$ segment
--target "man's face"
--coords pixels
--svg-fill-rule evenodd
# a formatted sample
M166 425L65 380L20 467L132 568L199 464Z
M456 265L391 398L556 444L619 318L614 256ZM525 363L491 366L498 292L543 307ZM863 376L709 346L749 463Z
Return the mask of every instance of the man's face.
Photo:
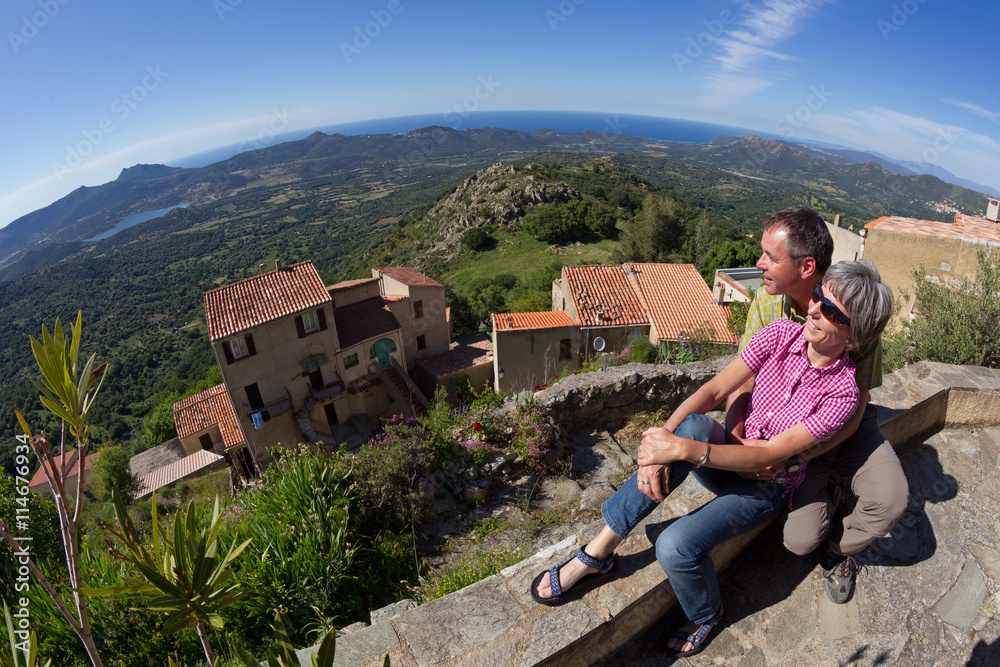
M790 288L800 280L798 265L788 254L786 250L786 244L787 230L780 228L773 228L764 232L761 240L762 254L755 266L761 270L766 292L771 295L784 294L789 293Z

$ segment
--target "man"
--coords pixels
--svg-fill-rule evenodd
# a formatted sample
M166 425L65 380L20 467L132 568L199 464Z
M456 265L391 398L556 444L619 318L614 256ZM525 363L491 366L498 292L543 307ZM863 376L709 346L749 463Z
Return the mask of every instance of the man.
M791 508L784 529L784 544L791 552L804 556L822 545L820 556L826 593L834 603L846 603L853 594L858 566L853 557L877 539L886 535L906 508L909 488L895 452L878 428L875 408L868 405L869 390L881 384L881 341L850 352L857 367L856 379L860 395L855 414L838 434L801 459L809 459L804 480L791 499ZM779 317L804 322L814 289L831 263L833 241L821 217L809 208L795 207L775 213L763 223L762 254L756 265L762 272L763 286L758 290L750 310L739 351L745 348L754 334ZM831 498L827 488L832 473L840 480L851 480L851 487L858 500L854 509L838 525L831 525L838 498ZM728 400L726 425L731 434L742 437L747 405L752 387L752 381ZM662 470L651 471L645 493L656 501L662 500ZM776 471L762 470L749 476L768 480Z
M853 594L858 567L853 557L875 540L886 535L905 510L908 500L908 485L895 452L878 428L876 408L868 405L869 390L881 385L881 344L876 342L850 353L857 366L856 379L860 396L855 414L841 432L810 455L805 479L792 498L790 511L784 529L784 546L794 553L804 555L813 551L827 538L820 555L826 593L838 605L847 602ZM775 214L763 223L762 254L757 263L764 283L755 296L740 347L741 352L755 334L772 321L782 317L802 322L814 290L831 262L833 243L825 224L817 213L805 207L795 207ZM832 515L836 508L836 498L830 498L827 489L831 472L840 480L849 480L859 502L841 523L831 526ZM744 386L745 394L729 401L727 415L741 436L750 388Z

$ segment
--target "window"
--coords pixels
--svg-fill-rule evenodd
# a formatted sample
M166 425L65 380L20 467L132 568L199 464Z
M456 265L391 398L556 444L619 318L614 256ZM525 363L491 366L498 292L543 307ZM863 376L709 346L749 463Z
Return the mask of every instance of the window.
M344 358L344 365L345 369L358 365L359 361L358 354L354 353L349 355Z
M630 330L629 330L627 335L629 343L633 342L635 339L643 337L645 335L642 329L635 328Z
M213 444L212 439L210 434L207 433L199 436L199 442L203 450L213 451Z
M567 338L565 339L561 339L560 342L559 360L562 361L569 360L572 358L571 349L571 339Z
M315 310L306 312L294 318L297 332L299 338L327 329L326 318L323 308Z
M417 300L413 302L413 315L414 319L418 319L423 317L422 306L422 300Z
M425 335L420 335L416 337L417 349L422 350L426 348L426 339Z
M245 391L251 410L260 410L264 405L257 383L245 387Z
M319 321L315 311L309 311L303 314L303 319L304 329L307 334L319 331Z
M246 343L245 337L241 336L237 336L231 340L231 343L234 359L239 359L250 355Z
M321 370L317 368L317 369L309 373L310 384L313 390L317 391L321 390L325 386Z
M251 334L248 333L243 335L233 337L227 340L222 342L222 349L227 362L231 364L236 361L256 354L253 338Z

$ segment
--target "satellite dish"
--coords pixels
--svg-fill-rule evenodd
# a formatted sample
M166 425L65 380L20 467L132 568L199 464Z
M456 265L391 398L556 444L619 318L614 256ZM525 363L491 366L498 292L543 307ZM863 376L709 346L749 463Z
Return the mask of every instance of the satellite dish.
M606 345L605 340L601 337L595 337L593 345L595 350L599 352L603 351Z

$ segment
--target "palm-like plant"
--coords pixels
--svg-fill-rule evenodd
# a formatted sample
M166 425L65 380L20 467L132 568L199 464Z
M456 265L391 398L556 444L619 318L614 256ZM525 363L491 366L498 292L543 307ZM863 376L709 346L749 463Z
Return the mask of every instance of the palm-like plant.
M40 659L38 655L38 645L36 633L31 630L29 639L18 642L17 638L23 638L24 630L16 630L13 618L5 600L3 606L5 623L8 635L10 654L0 652L0 667L38 667ZM52 660L45 660L43 667L50 667Z
M103 381L108 364L95 367L95 355L91 356L81 369L79 361L82 325L82 314L78 314L71 336L67 336L58 318L51 335L43 324L41 341L29 336L33 353L42 376L40 380L32 380L41 393L40 400L45 407L62 420L61 437L57 453L53 453L45 434L33 434L27 422L18 410L14 412L25 434L18 440L30 446L38 458L56 506L70 586L73 590L73 611L30 556L27 565L80 639L94 667L102 667L102 662L92 635L85 597L79 590L82 579L78 541L78 531L82 502L82 489L87 451L87 413ZM67 488L71 461L67 461L67 435L76 438L76 458L80 462L75 491ZM20 547L11 529L0 520L0 534L17 553ZM61 465L55 463L58 456Z
M171 528L161 527L157 515L155 495L152 500L152 544L150 550L144 547L121 499L113 493L116 515L119 531L110 531L125 546L125 552L112 548L111 553L117 559L126 561L136 568L141 578L125 578L125 586L99 589L83 589L84 593L92 595L122 595L145 599L144 609L168 614L161 632L168 635L185 629L196 629L209 666L216 662L207 635L207 625L221 629L224 623L219 611L241 599L244 593L239 584L228 582L233 571L229 566L250 543L249 539L237 546L235 539L224 554L220 544L219 535L221 529L219 501L216 497L210 524L199 528L193 501L175 517Z

